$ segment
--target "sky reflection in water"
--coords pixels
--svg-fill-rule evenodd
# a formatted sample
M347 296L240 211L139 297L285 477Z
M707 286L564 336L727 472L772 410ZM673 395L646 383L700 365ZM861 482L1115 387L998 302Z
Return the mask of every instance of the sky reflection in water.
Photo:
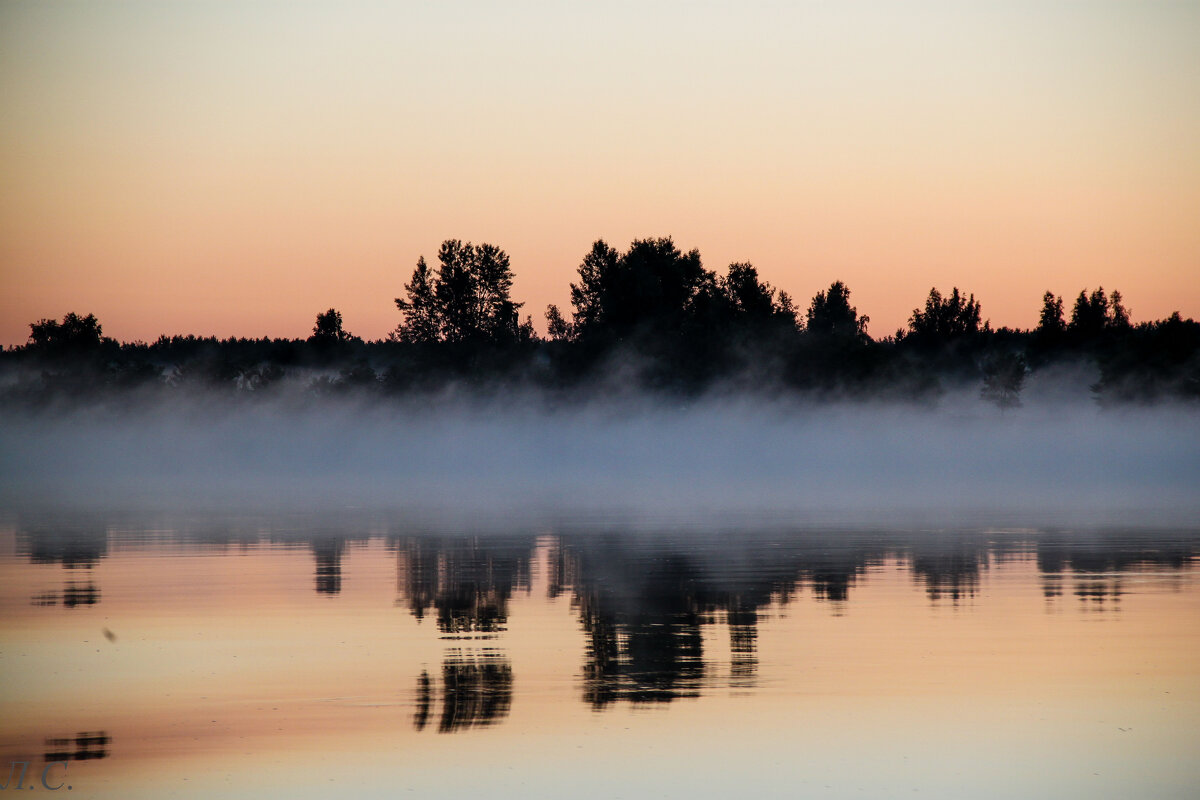
M542 795L570 790L578 796L720 796L735 793L823 796L1008 796L1062 792L1106 796L1183 797L1200 785L1192 744L1200 732L1200 599L1194 575L1200 532L1172 530L797 530L778 525L660 530L577 522L506 533L432 532L381 519L226 519L210 516L186 519L50 518L13 520L0 537L1 667L4 677L0 745L6 760L30 758L32 780L48 761L65 761L74 790L98 797L205 796L214 791L239 796L387 796Z

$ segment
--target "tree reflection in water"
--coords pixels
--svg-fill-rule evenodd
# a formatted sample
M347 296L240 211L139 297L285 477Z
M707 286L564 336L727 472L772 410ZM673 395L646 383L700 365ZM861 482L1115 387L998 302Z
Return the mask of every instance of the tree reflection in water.
M398 589L416 620L422 620L430 609L435 610L438 630L448 638L487 638L505 629L508 616L508 603L516 589L529 589L530 563L536 544L534 536L487 538L489 537L397 537L390 542L399 552Z
M1196 531L899 531L751 529L617 532L566 525L543 533L439 534L393 528L390 534L365 532L380 527L335 521L293 530L244 521L189 527L115 526L89 519L16 527L16 553L33 565L60 565L65 574L61 588L32 595L36 607L77 609L101 602L95 566L118 551L157 546L246 551L260 547L310 553L315 562L314 590L335 600L343 588L343 562L352 548L384 535L386 549L396 557L398 603L419 621L432 616L438 638L455 644L444 652L440 670L425 668L417 678L412 725L451 733L495 724L508 715L513 699L513 667L504 650L477 646L488 640L504 640L514 593L531 591L535 564L549 600L566 596L585 636L579 679L581 700L597 712L619 703L662 704L721 688L751 690L757 681L759 624L780 608L799 601L801 593L841 614L855 589L876 568L904 568L933 604L978 598L989 568L1010 560L1034 561L1048 606L1073 597L1084 609L1118 611L1125 581L1140 571L1155 571L1164 580L1182 580L1200 552ZM88 747L78 747L72 736L46 742L51 753L108 753L91 734L82 734ZM726 625L728 661L705 651L704 627ZM110 541L114 528L130 538L115 546Z
M50 763L76 760L81 761L107 758L109 754L108 748L112 738L104 731L78 733L73 736L59 737L46 737L45 742L46 751L44 757L45 762Z
M501 652L489 649L474 652L455 649L448 653L442 665L441 698L441 712L437 730L441 733L446 733L495 724L507 716L511 707L513 687L513 674L511 664ZM418 730L423 730L429 722L437 689L428 672L423 670L417 681L417 707L413 717L413 725Z

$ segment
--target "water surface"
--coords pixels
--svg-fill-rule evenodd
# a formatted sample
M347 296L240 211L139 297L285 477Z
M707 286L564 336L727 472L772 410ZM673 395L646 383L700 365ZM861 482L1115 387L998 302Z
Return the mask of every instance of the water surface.
M783 520L667 527L593 518L489 530L433 529L400 519L357 514L256 517L207 514L189 517L31 516L11 519L0 535L1 762L30 761L27 786L52 762L49 785L65 780L80 797L597 797L1012 797L1016 796L1191 797L1200 785L1200 592L1195 573L1200 531L1115 528L877 530L789 525Z

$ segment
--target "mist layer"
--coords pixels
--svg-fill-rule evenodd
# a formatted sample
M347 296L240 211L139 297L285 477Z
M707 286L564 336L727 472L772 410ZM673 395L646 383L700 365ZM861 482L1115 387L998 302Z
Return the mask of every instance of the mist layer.
M816 520L950 520L968 515L1027 525L1050 521L1168 523L1194 520L1200 508L1200 417L1174 408L1103 410L1084 403L1045 403L1002 413L978 401L944 402L936 409L870 404L804 406L763 401L701 402L682 407L635 403L553 410L514 399L489 405L445 403L397 406L333 401L303 408L216 405L43 415L9 415L0 433L0 503L6 508L245 508L249 510L368 508L480 522L502 518L532 521L569 515L622 514L684 520L724 514L757 514Z

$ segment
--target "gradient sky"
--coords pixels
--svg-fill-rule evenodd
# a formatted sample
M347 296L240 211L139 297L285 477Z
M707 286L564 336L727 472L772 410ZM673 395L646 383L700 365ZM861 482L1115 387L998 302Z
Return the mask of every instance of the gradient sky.
M115 338L153 340L159 333L304 337L321 309L340 308L350 332L381 338L400 320L393 303L421 253L431 258L444 238L494 242L512 255L516 297L542 331L545 304L568 305L568 285L594 238L623 248L635 237L671 235L683 249L699 248L710 270L747 259L801 305L836 278L847 282L875 337L894 332L933 286L973 291L993 325L1032 326L1045 289L1072 296L1084 287L1121 290L1136 322L1180 312L1200 318L1200 3L464 3L0 2L0 344L23 343L32 320L92 311Z

